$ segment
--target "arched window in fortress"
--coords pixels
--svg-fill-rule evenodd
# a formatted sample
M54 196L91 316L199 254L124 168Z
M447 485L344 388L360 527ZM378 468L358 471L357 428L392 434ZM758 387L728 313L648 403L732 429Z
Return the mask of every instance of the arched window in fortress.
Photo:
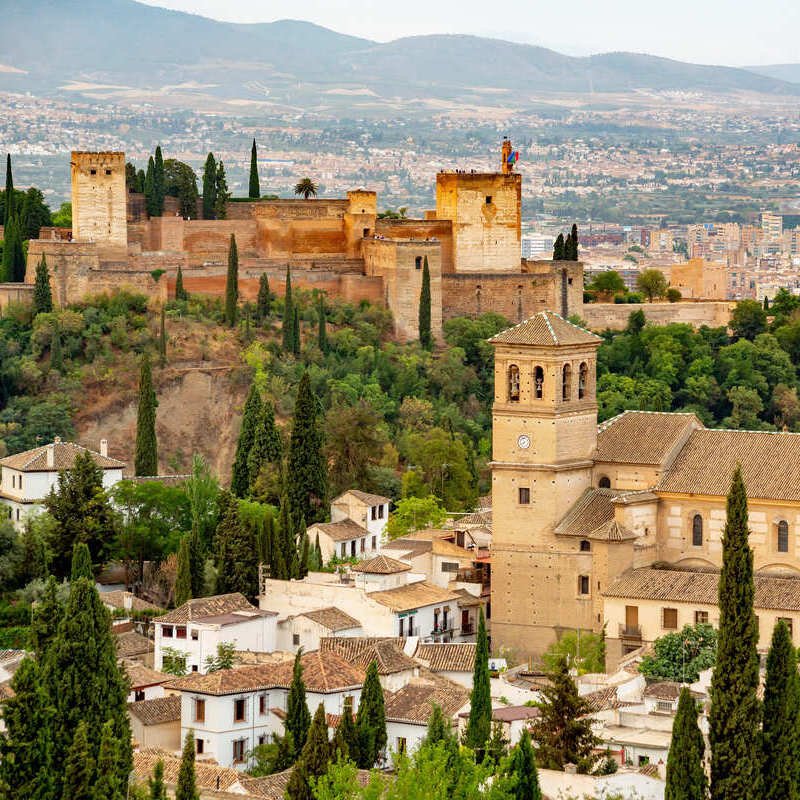
M701 514L694 514L692 521L692 545L696 547L701 547L703 544L703 520Z
M590 541L586 540L580 540L580 552L591 552L591 545Z
M542 366L536 366L534 370L534 377L535 399L543 399L544 373Z
M520 373L518 365L510 365L508 369L508 397L509 401L516 402L520 400Z
M565 401L571 399L571 364L564 364L562 371L562 400Z
M789 553L789 537L788 522L785 520L780 520L777 525L777 551L781 553Z
M582 362L579 368L579 372L578 395L579 399L583 399L586 395L588 376L588 367L586 362Z

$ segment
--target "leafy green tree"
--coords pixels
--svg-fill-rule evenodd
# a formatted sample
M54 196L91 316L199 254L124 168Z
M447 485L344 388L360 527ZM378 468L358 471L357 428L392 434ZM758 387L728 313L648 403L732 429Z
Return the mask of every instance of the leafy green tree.
M226 279L225 298L225 322L230 327L235 327L238 320L238 299L239 295L238 282L238 253L235 235L231 233L228 257L228 267Z
M211 673L222 670L233 668L237 661L236 650L236 642L220 642L217 646L217 650L216 655L206 657L205 665L206 673Z
M760 334L765 332L767 328L767 314L761 304L754 300L745 299L738 302L731 315L730 326L735 338L744 338L752 341Z
M250 598L255 598L258 594L258 555L253 530L243 524L240 517L238 505L234 500L225 504L225 509L220 518L215 537L217 561L217 593L239 592Z
M716 660L718 637L717 631L709 624L699 623L693 626L687 625L679 632L668 634L657 639L653 644L653 653L644 656L639 667L641 673L649 679L675 681L683 683L691 683L698 680L700 672L713 666Z
M318 305L318 336L317 340L319 349L324 354L328 354L329 348L326 326L326 316L324 299L321 295Z
M154 476L158 474L158 457L157 440L155 427L156 417L156 410L158 403L153 385L150 361L148 354L144 353L141 359L135 454L135 475L140 476Z
M61 346L61 332L58 323L55 324L51 341L50 354L50 363L51 369L60 372L63 370L63 356Z
M302 342L300 330L300 316L299 309L296 304L293 311L292 330L292 352L295 357L299 357L301 354L301 348Z
M358 766L363 769L371 769L377 762L386 747L387 740L384 697L379 678L376 661L371 661L367 669L365 680L363 685L356 718L356 727L358 734Z
M55 795L53 776L52 749L54 711L41 678L41 667L34 658L25 658L14 675L10 684L13 694L4 701L3 710L4 731L0 736L0 785L4 798L27 798L31 800L52 800Z
M465 744L477 752L481 758L490 737L492 714L489 667L489 653L488 638L483 610L481 607L479 614L479 619L476 640L476 648L472 687L470 698L470 710L464 737Z
M291 278L291 272L287 265L285 286L284 309L282 323L282 344L284 352L288 353L295 351L294 335L294 308L292 295Z
M486 756L495 764L499 765L508 753L509 739L505 736L503 724L498 721L494 721L492 725L491 735L486 748Z
M164 782L164 761L159 759L155 765L152 777L148 779L148 786L149 792L147 800L168 800L166 784Z
M318 187L310 178L303 178L295 185L294 192L298 196L302 195L306 201L311 197L317 197Z
M394 511L390 513L387 525L387 534L390 539L399 538L420 529L439 527L447 517L446 511L433 495L426 497L410 497L399 500Z
M214 194L214 204L213 211L215 219L226 219L227 213L227 205L231 195L228 188L223 162L220 160L217 165Z
M188 293L184 287L182 271L181 267L179 264L177 271L175 289L175 299L178 301L184 301L188 300Z
M114 738L114 725L112 720L108 720L103 724L97 760L97 770L93 796L98 800L125 800L125 795L127 788L127 779L123 785L120 780L117 768L117 743Z
M542 800L542 793L540 788L535 756L529 731L524 729L518 743L513 749L508 767L508 771L517 778L513 790L513 800Z
M672 737L667 761L666 772L665 800L704 800L707 796L707 781L704 766L704 757L705 743L698 724L697 705L688 687L684 686L681 691L676 716L673 724Z
M258 324L262 324L269 318L271 311L272 299L272 295L270 291L268 276L266 272L261 274L259 281L259 288L256 305L256 320Z
M313 800L312 782L324 775L327 771L331 754L324 703L320 703L315 713L308 732L308 737L298 760L291 774L287 785L286 796L289 800Z
M431 323L431 297L430 274L427 255L426 255L423 262L422 279L419 303L418 324L420 345L427 350L432 349L433 341Z
M88 738L87 721L83 719L77 727L71 744L67 752L64 768L63 788L61 796L62 800L94 800L93 781L95 770L95 760L92 756Z
M251 478L248 460L253 449L259 425L264 424L262 400L255 381L250 386L243 410L242 419L232 470L231 491L236 497L246 497L250 489Z
M202 183L203 219L214 219L214 213L216 205L216 187L217 165L213 153L209 152L206 159L204 167Z
M566 657L571 667L575 667L579 674L605 672L605 644L604 637L600 634L589 631L565 631L560 639L552 644L543 655L543 662L546 669L551 671L556 669L560 660Z
M565 252L565 243L563 233L559 233L554 243L553 258L554 261L558 261L565 260L566 257Z
M166 329L165 310L162 306L160 314L160 325L158 345L159 359L159 366L162 368L166 366L167 358L167 340Z
M90 581L94 580L94 575L90 552L86 543L76 541L73 546L73 552L71 566L71 575L70 579L72 583L80 578L85 578Z
M165 194L177 198L180 215L185 219L197 218L197 208L198 194L196 173L188 164L174 159L166 159L164 163Z
M753 606L754 597L753 554L749 544L747 496L741 470L737 465L727 500L727 518L723 536L723 562L719 584L719 605L720 615L717 660L711 683L712 706L709 718L709 736L711 747L711 800L726 800L733 797L761 797L761 769L759 746L761 716L757 693L759 682L759 661L757 652L758 628Z
M287 698L285 729L287 733L291 735L294 748L294 754L295 758L299 757L305 745L311 721L311 716L307 706L305 685L303 679L302 649L296 653L293 670L293 675Z
M532 737L538 744L537 761L543 768L561 770L569 763L575 764L581 773L590 773L598 757L595 751L598 741L593 732L589 716L591 709L587 701L579 696L576 684L570 674L566 659L562 659L555 671L549 674L550 684L541 690L542 699L538 706L542 715L533 723L531 731Z
M191 533L186 533L181 538L181 542L177 557L177 570L174 594L174 601L176 606L180 606L192 598L191 550Z
M298 387L289 449L287 470L289 498L296 519L302 518L309 522L315 522L323 519L326 513L327 479L327 467L323 451L323 434L318 417L318 401L312 390L309 372L304 372Z
M252 752L253 766L249 769L249 774L255 777L259 777L269 775L286 770L294 764L296 760L294 746L291 734L287 732L284 736L272 735L272 741L257 746Z
M249 181L249 199L260 199L260 186L257 159L257 150L255 137L252 142Z
M194 730L189 730L186 734L183 747L182 756L175 793L175 800L199 800L200 796L196 785L195 762L195 753Z
M626 292L626 286L621 276L614 270L606 270L595 275L588 288L592 291L602 295L610 296Z
M49 313L53 311L53 303L50 282L49 270L47 265L44 253L38 264L36 270L33 301L33 315L35 316L40 313Z
M764 689L762 759L763 783L763 800L797 800L799 793L798 757L800 753L800 679L798 675L796 654L788 627L781 619L774 629L766 666L766 677Z
M642 271L637 278L637 289L643 293L647 298L649 302L653 302L654 299L664 297L668 288L668 283L663 273L657 269L648 269Z

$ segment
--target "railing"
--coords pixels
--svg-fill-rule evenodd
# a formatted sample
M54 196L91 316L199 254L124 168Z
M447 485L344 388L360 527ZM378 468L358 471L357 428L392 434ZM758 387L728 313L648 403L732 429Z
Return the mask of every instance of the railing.
M431 635L441 635L453 632L453 625L448 621L447 623L439 625L434 625Z
M475 634L475 628L474 623L470 622L469 623L465 623L461 625L460 631L462 636Z
M483 569L471 568L464 568L458 570L456 574L456 582L477 583L485 586L489 585L489 577Z
M636 639L641 640L642 636L641 626L637 625L619 625L619 634L620 638Z

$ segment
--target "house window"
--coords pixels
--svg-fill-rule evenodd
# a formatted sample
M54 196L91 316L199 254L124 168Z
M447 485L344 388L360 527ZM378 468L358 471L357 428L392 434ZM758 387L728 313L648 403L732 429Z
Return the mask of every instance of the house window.
M590 593L589 576L585 575L581 575L579 578L579 594L583 595L587 595Z
M398 634L401 638L405 636L404 630L405 624L405 618L400 617L402 618L399 618L399 634Z
M788 553L789 549L789 540L788 523L785 519L778 522L777 529L777 550L781 553Z
M407 749L407 742L405 737L397 737L396 742L396 752L399 754L405 754Z
M518 365L510 365L508 369L508 399L512 402L517 402L520 398L520 373Z
M588 368L586 362L581 362L579 369L579 376L578 393L579 399L585 398L588 376Z
M571 396L571 366L568 364L564 364L562 371L562 400L565 401L569 400Z
M434 609L434 632L440 631L439 624L440 609L436 608L438 609Z
M678 611L674 608L662 608L662 628L672 630L678 629Z
M194 698L194 722L205 722L205 699Z
M527 487L518 487L518 500L519 504L530 504L530 489Z
M591 550L591 543L587 540L581 540L580 545L580 551L583 552L590 552Z
M670 713L673 709L673 704L669 701L659 700L656 704L657 711L662 712Z
M90 173L91 175L95 175L97 174L97 170L95 169L90 169Z
M110 169L106 169L105 172L106 175L109 176L112 174L112 170Z
M293 646L299 646L300 644L300 635L295 633L292 638L293 640Z
M244 698L238 698L234 700L234 722L244 722L246 719L246 706Z
M370 234L370 228L363 228L362 232L363 236L363 238L368 238Z
M260 694L259 697L259 714L263 716L268 713L269 709L269 698L267 694Z
M379 507L378 505L378 519L383 519L384 517L384 505L380 505Z
M341 557L344 559L348 558L347 557L347 544L346 542L341 544Z
M200 738L196 738L195 742L196 748L196 754L203 754L204 750L204 740Z
M415 269L417 270L421 270L422 268L423 260L422 256L419 256L415 257Z
M598 488L611 488L611 482L609 476L601 476L598 482Z
M543 399L544 369L540 366L536 366L534 372L535 395L536 399Z
M485 196L485 203L486 205L490 205L492 202L492 196Z
M366 541L363 537L360 541L360 552L364 554L366 546Z
M185 639L187 632L185 626L176 626L175 632L176 638L180 638Z
M199 631L195 629L191 629L191 639L196 642L199 638Z
M371 517L372 521L377 519L377 515L378 507L374 506L371 509Z
M458 572L459 566L458 562L441 562L441 572L446 573L454 573Z
M198 672L199 670L199 668L197 664L193 664L195 665L192 665L191 670L193 672Z
M259 747L268 743L268 737L266 734L262 734L258 736L258 741Z
M18 508L17 507L15 517L16 515L16 521L19 521L20 519L20 509Z
M247 739L240 739L233 742L233 759L234 763L244 763L245 757Z
M708 624L709 620L709 616L708 611L702 610L696 610L694 613L695 624Z
M377 538L376 536L372 536L371 541L371 549L375 551L377 544Z
M703 545L703 520L701 514L694 514L692 522L692 546L699 547Z
M163 625L162 628L162 637L167 638L173 638L173 626Z
M785 623L788 629L790 636L792 636L793 632L793 622L791 618L778 618L776 622L781 622Z
M145 701L145 691L143 690L135 690L134 694L134 698L135 702Z

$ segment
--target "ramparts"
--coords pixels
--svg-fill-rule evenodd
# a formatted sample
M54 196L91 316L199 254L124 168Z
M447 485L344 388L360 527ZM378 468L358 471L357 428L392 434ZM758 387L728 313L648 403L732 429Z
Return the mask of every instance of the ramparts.
M602 303L585 304L581 315L590 329L595 331L610 330L622 330L627 326L630 314L642 309L648 322L658 325L681 323L699 327L705 325L711 327L720 327L727 326L736 303L727 301L682 301L675 303L614 304Z

